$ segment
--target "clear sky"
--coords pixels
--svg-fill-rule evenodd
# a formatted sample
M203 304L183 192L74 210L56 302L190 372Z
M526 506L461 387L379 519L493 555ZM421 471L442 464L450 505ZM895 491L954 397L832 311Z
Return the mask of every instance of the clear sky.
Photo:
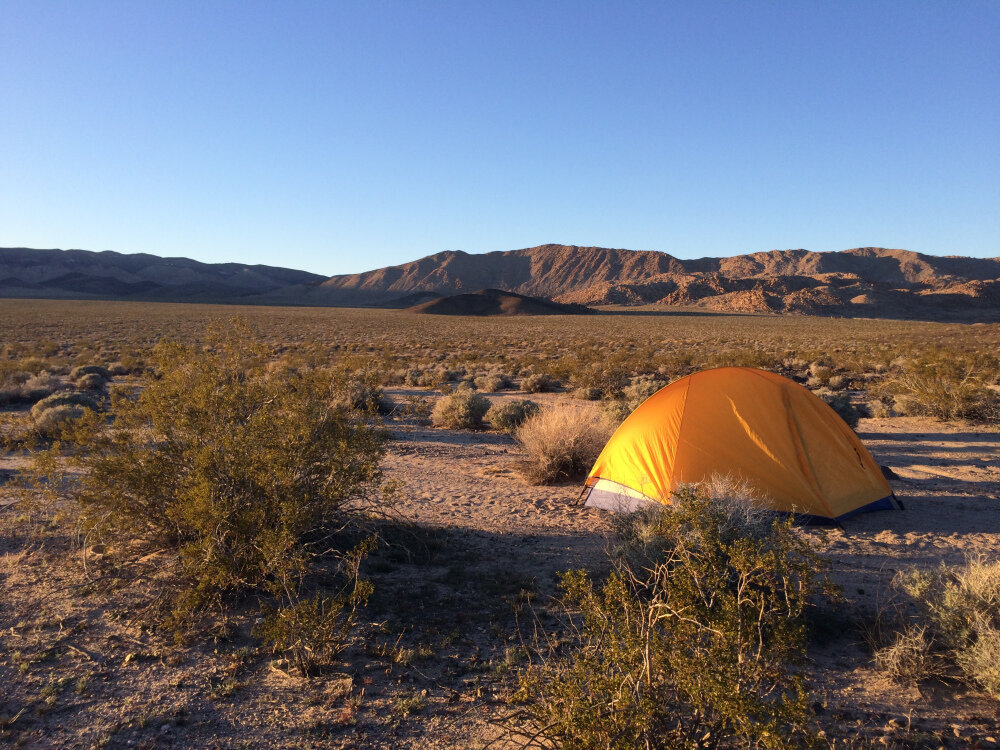
M327 274L362 271L453 248L476 252L558 243L662 250L684 258L774 249L836 250L873 245L935 253L1000 257L1000 4L997 0L720 2L383 1L257 2L0 0L0 246L103 249L286 266Z

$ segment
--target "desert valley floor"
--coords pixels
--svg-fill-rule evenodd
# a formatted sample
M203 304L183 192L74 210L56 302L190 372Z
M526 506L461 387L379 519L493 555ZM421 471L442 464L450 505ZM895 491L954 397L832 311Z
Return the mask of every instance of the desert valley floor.
M403 482L402 513L420 524L428 549L423 559L375 557L378 592L371 613L369 654L347 654L342 679L315 686L267 663L245 664L222 648L177 657L166 641L130 625L126 612L115 613L72 594L81 571L53 569L44 544L23 545L16 538L3 540L4 652L42 647L49 665L87 679L95 695L61 700L48 711L24 717L18 747L49 747L478 747L499 739L495 721L509 709L499 700L510 668L520 656L517 622L545 621L545 599L555 593L556 573L572 568L600 566L608 528L607 513L578 505L580 486L532 487L518 475L519 447L506 435L435 429L402 421L395 423L387 460L389 475ZM865 619L883 605L889 581L900 568L960 561L970 554L1000 555L1000 432L918 418L865 419L857 430L876 459L899 475L892 483L906 510L869 513L846 520L842 527L810 527L803 530L830 561L832 579L850 593L851 606ZM848 613L820 613L822 637L813 641L807 672L815 691L816 709L847 737L859 733L888 741L919 736L954 747L995 745L999 717L996 703L967 690L904 688L880 676ZM33 679L7 671L5 711L10 712L30 689ZM413 620L407 627L393 620L405 609ZM569 400L561 394L534 395L542 401ZM396 389L396 398L427 392Z
M206 635L185 639L149 626L140 613L158 576L124 585L93 577L93 565L101 554L53 511L34 514L16 505L10 486L28 459L14 451L0 454L0 744L23 748L412 748L525 746L510 734L510 695L534 635L555 632L560 622L552 602L561 572L582 567L599 576L607 570L610 515L579 505L580 482L535 487L520 472L526 453L507 433L435 428L402 407L387 417L386 477L399 482L396 515L380 527L382 542L363 565L375 591L363 613L358 639L321 678L306 680L252 637L253 612L237 610L220 617ZM971 556L1000 559L1000 427L957 420L894 416L861 419L856 431L877 462L894 472L890 483L906 510L865 513L835 525L798 528L829 565L829 575L844 593L841 604L823 603L811 613L806 673L816 716L832 747L1000 747L1000 703L971 687L953 682L896 683L877 668L864 634L897 605L890 584L898 571L961 563ZM397 369L411 359L437 367L447 356L480 368L476 352L516 352L518 368L539 368L570 353L606 351L691 365L690 352L706 351L705 356L821 356L825 350L849 363L871 350L891 360L898 341L913 351L936 351L957 341L968 351L994 351L1000 326L668 314L510 320L433 319L381 311L240 308L285 353L322 339L339 358L383 357ZM231 310L202 306L0 301L0 328L9 342L33 342L50 352L109 350L108 357L144 350L162 334L190 337ZM566 389L529 395L513 389L486 394L494 403L529 397L544 407L597 408ZM442 395L437 388L396 384L384 387L398 407L424 400L424 408ZM2 407L5 416L27 413L24 405Z

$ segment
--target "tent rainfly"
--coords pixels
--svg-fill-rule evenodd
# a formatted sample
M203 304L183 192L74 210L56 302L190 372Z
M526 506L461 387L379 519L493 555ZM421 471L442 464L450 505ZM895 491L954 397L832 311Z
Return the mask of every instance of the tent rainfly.
M854 433L829 405L802 386L776 374L752 368L730 367L700 371L668 385L643 402L617 429L594 464L586 483L587 506L630 511L650 502L669 503L674 490L681 484L702 482L716 476L728 476L745 483L761 495L772 509L827 519L841 519L858 512L900 506L879 467Z

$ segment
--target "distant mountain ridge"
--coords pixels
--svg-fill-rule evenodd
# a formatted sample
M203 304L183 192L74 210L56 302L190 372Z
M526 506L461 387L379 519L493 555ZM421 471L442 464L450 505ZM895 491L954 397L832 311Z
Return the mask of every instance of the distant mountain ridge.
M209 302L233 302L295 286L318 284L325 277L307 272L269 266L232 263L210 264L184 258L167 258L146 254L124 254L111 251L95 252L80 250L40 250L25 248L0 248L0 296L9 297L79 298Z
M760 252L722 258L680 259L663 252L557 245L544 245L532 248L472 255L459 251L445 251L409 263L356 274L331 277L316 290L334 304L373 303L387 297L426 291L446 295L492 286L527 295L547 297L559 302L593 305L628 305L651 304L690 306L744 312L787 312L832 315L1000 319L1000 258L987 259L931 256L903 250L870 247L819 253L801 249Z
M262 265L208 264L188 259L103 252L0 248L0 296L242 303L253 304L403 307L491 288L566 304L691 306L721 311L993 321L1000 321L1000 259L926 255L904 250L868 247L832 252L777 250L718 258L680 259L663 252L548 244L524 249L476 254L447 250L404 264L328 278L306 272Z

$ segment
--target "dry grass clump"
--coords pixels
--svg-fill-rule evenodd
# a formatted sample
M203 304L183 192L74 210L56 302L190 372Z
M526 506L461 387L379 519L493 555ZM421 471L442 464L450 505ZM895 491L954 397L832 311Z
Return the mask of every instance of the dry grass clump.
M525 466L525 475L533 484L548 484L575 479L586 475L613 432L613 427L600 409L594 408L581 409L564 405L557 405L546 409L527 420L515 433L516 439L528 453L528 460Z
M953 674L981 688L994 698L1000 699L1000 562L977 557L960 566L943 566L931 571L911 571L899 575L893 585L908 595L917 609L917 622L902 629L890 645L876 652L876 662L897 679L916 680Z
M477 430L484 429L483 420L490 408L490 403L489 399L473 390L462 388L455 391L438 399L431 412L431 421L434 426L452 429L470 429Z
M600 400L603 391L599 388L593 387L580 387L573 391L573 397L577 399L588 401L595 401Z
M521 399L492 405L486 415L486 418L494 429L509 433L515 432L525 421L539 412L539 407L533 400Z
M819 744L806 685L796 666L804 660L806 643L805 610L819 588L821 562L787 519L744 525L746 518L756 519L755 512L732 511L745 503L684 486L669 505L619 518L616 552L612 554L610 576L601 584L583 571L572 571L562 576L564 634L538 647L533 661L521 673L515 701L520 704L518 735L532 738L531 746L589 748L749 747L782 748Z

